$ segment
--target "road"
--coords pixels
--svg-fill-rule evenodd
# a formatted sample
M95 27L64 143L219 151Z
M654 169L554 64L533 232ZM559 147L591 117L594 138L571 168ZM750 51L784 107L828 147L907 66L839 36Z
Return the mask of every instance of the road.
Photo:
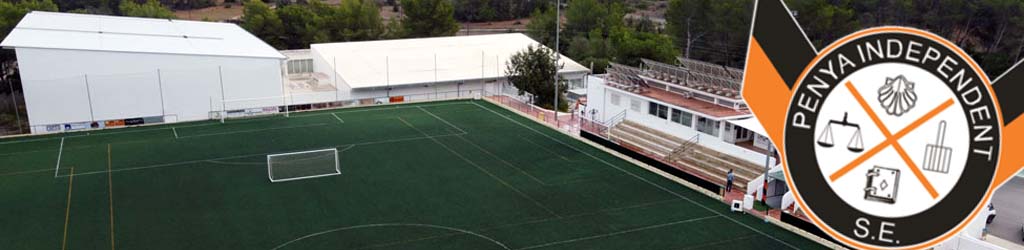
M1018 244L1024 245L1022 230L1022 223L1024 223L1024 177L1019 176L1013 178L997 190L993 198L993 202L997 211L997 215L993 223L989 225L989 230L991 234Z

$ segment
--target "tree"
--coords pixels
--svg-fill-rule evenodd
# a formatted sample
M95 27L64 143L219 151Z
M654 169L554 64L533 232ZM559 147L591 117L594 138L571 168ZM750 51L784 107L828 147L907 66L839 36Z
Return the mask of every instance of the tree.
M553 82L556 74L563 66L558 63L557 54L553 51L544 47L531 45L523 50L516 53L510 58L506 68L506 73L508 82L519 90L519 94L530 93L533 99L532 104L549 109L553 108L555 95L555 86ZM558 91L557 96L559 105L558 110L563 111L568 110L568 104L566 103L565 94L567 90L567 85L564 80L558 77Z
M636 66L641 63L641 58L649 59L666 63L674 63L677 53L672 44L671 39L664 35L646 32L633 31L631 29L619 27L612 31L612 35L608 38L614 49L616 62L628 65Z
M603 35L600 29L595 29L589 33L587 37L581 36L577 36L572 39L569 46L567 55L577 61L586 66L592 65L591 69L593 73L598 74L604 73L612 57L613 49L611 45Z
M565 15L566 23L564 28L567 35L572 36L586 34L595 29L600 29L604 35L609 34L612 29L623 25L624 11L622 6L617 3L601 3L596 0L574 0L569 2L568 6L565 11Z
M6 1L0 2L0 40L3 40L15 27L28 12L37 10L42 11L49 11L54 12L58 11L57 5L52 0L23 0L16 3ZM0 50L0 55L4 66L14 62L14 55L13 50ZM5 74L8 72L6 67L0 73Z
M401 0L402 9L405 10L405 17L401 20L404 33L408 37L425 37L448 36L454 35L458 32L460 27L454 18L454 9L450 0Z
M665 15L667 26L666 32L673 40L676 46L682 50L683 57L701 60L733 66L741 66L744 61L749 33L750 19L752 15L753 1L749 0L671 0Z
M277 13L283 25L283 42L288 49L301 49L308 48L310 43L321 42L325 42L329 40L328 33L323 28L321 17L315 13L307 6L294 4L277 9Z
M379 13L379 6L373 0L345 0L337 7L337 11L328 25L335 27L335 40L348 41L376 40L385 32L385 28Z
M850 5L849 1L804 0L802 1L794 2L790 5L793 10L796 10L800 18L807 21L806 26L802 26L804 29L826 31L808 34L811 41L815 43L814 45L819 48L825 46L824 42L830 42L852 32L861 29L859 21Z
M148 0L141 5L133 0L123 0L119 6L120 13L124 16L140 17L159 18L174 19L178 17L169 9L156 0Z
M0 40L6 39L5 38L28 12L37 10L54 12L58 11L58 7L52 0L23 0L16 3L6 1L0 2ZM0 51L0 85L2 85L0 93L7 93L13 95L21 89L20 78L18 71L14 50L6 49ZM13 113L19 113L24 116L25 112L12 112L11 115L4 115L0 116L0 123L16 124L12 126L20 129L23 124L17 124L17 119ZM28 119L20 119L24 122ZM9 107L0 107L6 109Z
M455 11L454 15L456 20L460 21L471 22L498 21L509 20L529 16L533 11L537 1L509 0L452 0L454 3Z
M244 5L242 21L242 27L254 35L275 48L282 49L286 48L283 38L283 24L276 12L260 0L247 0Z
M556 12L553 6L546 8L539 8L531 13L531 20L527 25L527 32L529 36L552 49L555 44L555 28Z

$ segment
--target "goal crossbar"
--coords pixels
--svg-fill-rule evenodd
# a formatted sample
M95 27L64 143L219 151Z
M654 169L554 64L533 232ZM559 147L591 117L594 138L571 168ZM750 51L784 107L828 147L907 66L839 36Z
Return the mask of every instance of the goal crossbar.
M268 173L268 177L271 182L282 182L322 177L340 174L340 167L337 150L336 148L293 152L267 155Z

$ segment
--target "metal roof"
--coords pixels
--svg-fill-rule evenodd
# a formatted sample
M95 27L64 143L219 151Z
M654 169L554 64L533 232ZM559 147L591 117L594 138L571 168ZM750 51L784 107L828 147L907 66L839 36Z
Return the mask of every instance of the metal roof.
M283 59L285 57L275 49L244 30L235 24L178 20L111 16L34 11L27 14L0 44L6 48L36 48L149 53L247 57Z
M530 45L544 46L525 35L518 33L502 34L407 39L315 44L311 45L312 50L330 64L337 62L336 68L339 78L354 89L438 82L451 82L467 80L505 78L506 63L511 56ZM588 68L562 55L560 61L564 65L560 73L589 72ZM323 71L330 72L330 68Z

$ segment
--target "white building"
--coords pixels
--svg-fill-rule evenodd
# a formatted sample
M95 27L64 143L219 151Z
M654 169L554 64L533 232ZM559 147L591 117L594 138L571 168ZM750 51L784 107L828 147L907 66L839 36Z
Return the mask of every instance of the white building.
M544 46L522 34L521 33L409 39L313 44L309 50L283 51L288 57L285 68L288 73L285 90L291 104L303 104L333 102L396 102L478 95L481 90L493 93L509 92L514 90L505 81L505 71L508 60L512 55L530 46ZM582 82L589 69L565 57L561 57L560 62L564 65L559 74L572 85L582 89Z
M787 207L784 196L787 192L780 166L776 165L771 149L771 144L761 125L751 113L739 94L742 75L741 70L689 59L679 58L679 65L643 60L642 69L613 63L608 69L608 74L588 77L586 117L595 123L603 124L601 135L613 142L639 150L649 157L681 169L710 182L724 186L726 173L734 169L737 189L761 199L766 164L773 166L769 172L770 181L767 201L773 206Z
M43 12L35 11L26 15L0 45L16 51L32 133L53 132L73 129L209 119L222 111L279 106L284 102L283 95L281 63L285 57L273 48L234 24L175 20Z

